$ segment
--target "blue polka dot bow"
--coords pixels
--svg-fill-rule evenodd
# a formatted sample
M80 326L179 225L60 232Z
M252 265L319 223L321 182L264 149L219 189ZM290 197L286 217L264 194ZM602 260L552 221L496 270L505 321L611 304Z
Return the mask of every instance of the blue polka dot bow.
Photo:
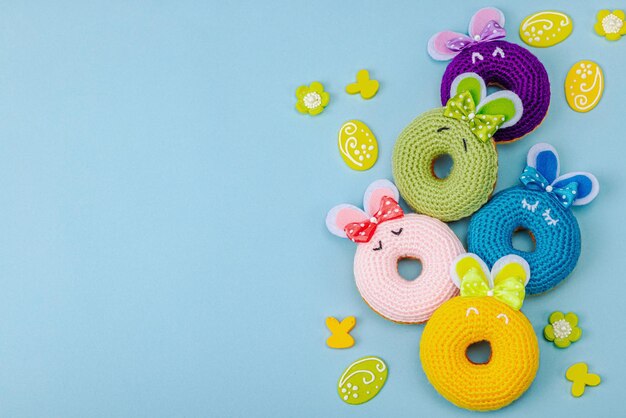
M533 190L543 190L555 197L566 209L571 206L577 194L578 184L577 182L571 182L563 187L555 187L537 170L533 167L527 165L520 177L521 182L525 185L526 188Z

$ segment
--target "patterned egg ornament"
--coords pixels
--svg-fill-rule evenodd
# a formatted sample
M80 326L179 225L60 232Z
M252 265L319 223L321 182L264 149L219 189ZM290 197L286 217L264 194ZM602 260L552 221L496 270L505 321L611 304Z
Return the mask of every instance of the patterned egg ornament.
M350 120L343 124L339 130L338 139L338 147L341 155L346 164L351 168L358 171L364 171L369 169L376 163L378 155L378 143L373 133L369 127L361 121L355 120Z
M573 65L566 76L565 85L565 93L568 104L574 111L583 113L588 112L595 108L599 102L602 96L604 88L604 76L602 70L598 64L592 61L586 60L582 60Z
M357 405L367 402L376 396L380 391L386 382L388 373L388 368L382 359L372 356L368 356L357 360L350 365L343 373L338 382L338 393L341 399L348 404Z
M571 18L566 14L556 11L543 11L528 16L521 22L519 32L520 38L528 45L535 47L544 48L553 46L563 41L569 37L573 29L573 24Z

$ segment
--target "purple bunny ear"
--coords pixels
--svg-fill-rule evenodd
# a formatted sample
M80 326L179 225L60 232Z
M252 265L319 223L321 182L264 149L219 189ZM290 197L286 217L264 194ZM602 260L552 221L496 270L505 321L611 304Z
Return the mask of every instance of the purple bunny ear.
M468 44L471 40L467 36L467 35L451 31L444 31L442 32L438 32L429 39L427 48L430 56L434 59L440 61L445 61L450 60L456 56L461 51L455 51L448 48L448 42L460 38L468 38Z
M482 32L485 27L490 21L494 21L504 28L505 18L503 13L499 9L492 7L486 7L477 11L472 17L469 24L469 28L468 32L471 38L474 39L476 35L480 36Z

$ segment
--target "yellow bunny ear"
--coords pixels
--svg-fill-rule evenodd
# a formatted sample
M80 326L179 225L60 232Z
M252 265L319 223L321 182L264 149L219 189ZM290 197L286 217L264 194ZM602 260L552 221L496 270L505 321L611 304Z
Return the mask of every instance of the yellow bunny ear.
M451 269L451 277L456 286L460 289L462 280L470 270L474 269L490 287L494 284L491 281L491 277L487 266L483 260L475 254L471 253L466 253L459 256L453 261Z
M356 324L356 318L353 316L348 316L341 321L340 326L342 330L348 332L353 329Z
M491 274L495 286L507 278L516 277L522 280L524 286L527 284L530 277L530 268L526 260L519 256L511 254L503 257L494 263Z
M327 317L326 320L326 326L327 326L329 330L334 331L338 329L340 325L339 321L336 318L332 317Z

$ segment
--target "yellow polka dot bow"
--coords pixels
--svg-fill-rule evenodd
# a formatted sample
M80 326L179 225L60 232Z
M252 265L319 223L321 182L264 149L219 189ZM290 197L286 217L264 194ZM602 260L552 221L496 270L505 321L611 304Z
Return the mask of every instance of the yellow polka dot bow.
M524 279L515 275L511 276L506 275L495 277L493 289L489 288L489 283L481 272L475 268L471 268L466 272L461 281L460 291L461 297L473 297L492 296L502 302L517 310L521 309L525 295L525 290Z
M447 103L444 112L444 116L463 121L468 123L472 132L480 142L485 142L491 139L500 126L505 122L505 115L494 115L483 113L476 113L476 104L470 92L464 91L450 98Z

